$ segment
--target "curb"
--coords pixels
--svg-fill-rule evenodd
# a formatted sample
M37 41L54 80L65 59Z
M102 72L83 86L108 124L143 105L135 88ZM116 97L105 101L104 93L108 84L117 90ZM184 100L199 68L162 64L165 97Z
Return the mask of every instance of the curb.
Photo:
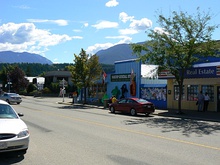
M220 122L220 118L216 117L215 115L214 119L212 116L208 117L209 116L204 117L198 116L197 117L192 115L189 115L191 114L186 112L182 114L175 114L175 112L169 112L169 110L158 110L156 109L154 113L150 115L152 115L166 117L172 117L185 119L189 119L205 121L218 122ZM84 107L88 107L101 109L108 110L108 108L104 108L104 106L91 105L87 104L80 104L76 103L74 104L71 102L64 102L60 101L56 103L61 104L76 106L81 107L79 106ZM197 111L196 111L192 113L197 113Z

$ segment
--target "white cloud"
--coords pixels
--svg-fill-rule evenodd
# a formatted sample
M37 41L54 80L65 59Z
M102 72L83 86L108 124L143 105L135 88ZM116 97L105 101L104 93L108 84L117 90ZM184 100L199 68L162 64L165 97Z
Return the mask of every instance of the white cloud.
M86 50L87 54L92 54L92 55L96 53L100 50L106 49L115 45L111 43L107 43L101 44L98 43L92 46L89 46Z
M68 21L67 20L57 19L59 20L54 20L40 19L27 19L28 22L35 23L51 23L56 24L60 26L64 26L68 25Z
M73 29L73 32L79 33L83 31L79 29Z
M163 29L164 28L159 27L155 27L154 30L154 32L157 32L159 34L164 34L168 35L170 34Z
M78 39L83 39L83 37L81 36L74 36L71 38Z
M84 23L84 27L88 27L89 25L89 23Z
M141 20L132 20L131 25L130 23L130 28L138 30L146 30L146 29L151 27L152 25L152 21L146 18L142 18Z
M122 12L119 14L119 18L122 22L126 23L128 21L132 21L134 18L134 16L128 16L128 14L124 12Z
M24 51L28 52L41 54L46 51L47 51L49 46L53 46L63 42L69 41L75 38L79 38L80 40L80 37L76 36L75 37L71 37L65 34L61 35L55 34L53 34L47 30L37 29L33 23L22 23L18 24L12 23L8 23L1 26L0 27L0 51L6 51L8 50L18 52L24 52Z
M119 19L124 23L128 22L129 20L130 22L129 28L124 29L120 29L119 32L122 35L131 35L139 33L141 31L146 30L146 29L151 27L152 25L152 21L146 18L143 18L139 20L135 20L134 17L135 16L130 16L126 13L125 12L121 12L119 15Z
M19 6L14 6L17 8L24 9L27 10L25 9L30 9L30 7L26 5L21 5Z
M104 5L107 7L114 7L118 5L120 3L116 1L118 0L110 0Z
M138 30L130 28L126 28L128 29L120 29L119 32L121 35L131 35L139 33L138 32Z
M104 21L102 21L97 24L91 26L94 27L97 29L113 28L117 28L118 27L118 23L116 22Z
M132 38L125 36L108 36L105 38L114 39L122 39L118 42L113 44L113 43L96 44L92 46L89 46L86 51L88 54L92 54L92 55L96 53L100 50L104 50L109 48L115 45L121 44L124 43L130 43L132 39Z

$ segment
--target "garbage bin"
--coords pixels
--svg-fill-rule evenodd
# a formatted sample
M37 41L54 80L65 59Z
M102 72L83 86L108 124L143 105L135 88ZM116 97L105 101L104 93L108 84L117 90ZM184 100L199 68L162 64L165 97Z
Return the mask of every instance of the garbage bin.
M105 99L104 102L104 108L108 108L109 99Z

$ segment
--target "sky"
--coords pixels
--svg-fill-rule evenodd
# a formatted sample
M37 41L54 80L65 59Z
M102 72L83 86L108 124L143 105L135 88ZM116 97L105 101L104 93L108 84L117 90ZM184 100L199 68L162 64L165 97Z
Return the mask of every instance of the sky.
M167 17L171 16L173 11L182 11L191 14L195 14L198 7L200 8L200 11L209 12L212 17L211 24L216 25L220 24L220 0L58 0L0 0L0 51L28 52L38 54L43 56L55 63L73 63L74 58L74 54L79 55L81 48L85 50L87 54L92 55L96 53L100 50L103 50L118 44L127 43L127 44L147 41L147 31L151 29L160 28L157 23L157 12L161 13ZM220 40L220 27L213 34L213 39Z

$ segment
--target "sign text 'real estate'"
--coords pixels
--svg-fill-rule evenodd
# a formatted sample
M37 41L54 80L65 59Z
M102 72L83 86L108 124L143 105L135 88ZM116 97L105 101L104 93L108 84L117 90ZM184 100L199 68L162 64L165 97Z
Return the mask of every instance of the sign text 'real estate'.
M209 74L210 75L215 74L215 70L213 69L208 68L210 69L206 69L202 68L204 69L200 69L188 70L186 71L186 75L205 75Z

